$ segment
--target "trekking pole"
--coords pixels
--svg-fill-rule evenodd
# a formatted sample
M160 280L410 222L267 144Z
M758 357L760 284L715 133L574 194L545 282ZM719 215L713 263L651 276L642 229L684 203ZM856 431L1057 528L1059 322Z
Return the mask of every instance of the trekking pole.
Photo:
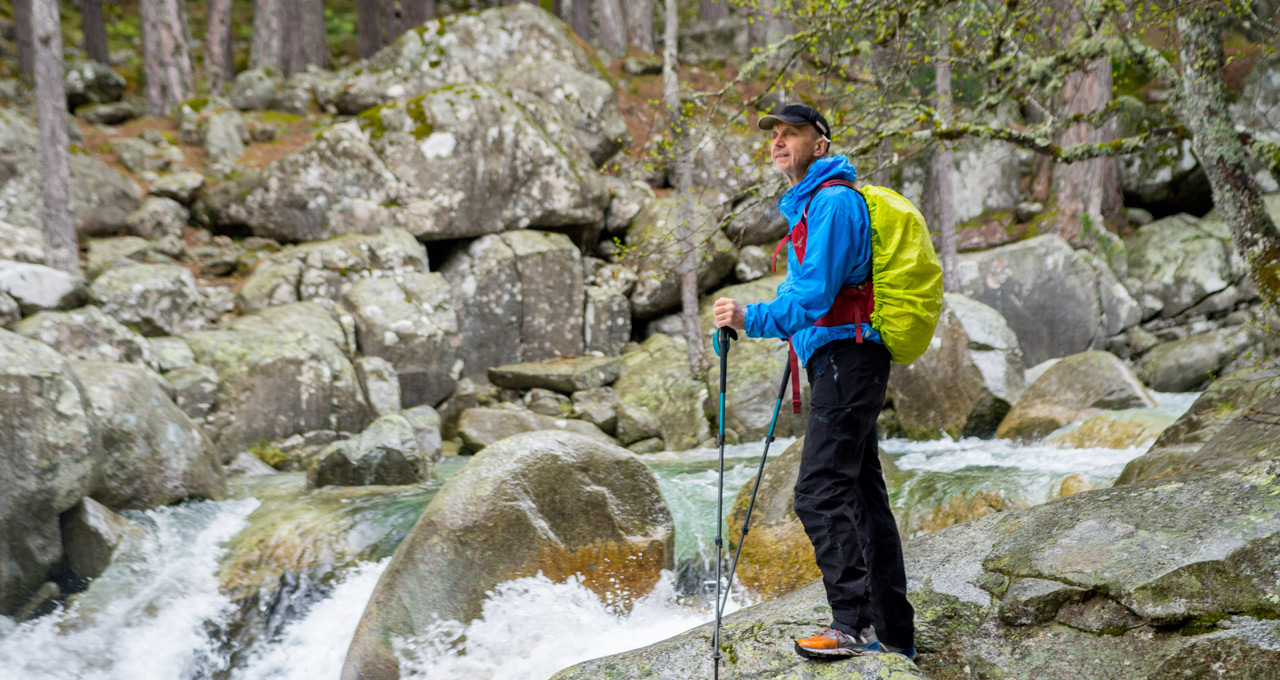
M749 530L749 524L768 456L770 445L775 439L775 428L780 409L790 377L791 370L790 361L784 361L784 370L771 422L765 440L764 448L742 526L740 535L730 567L723 601L716 603L721 612L727 604L735 572L746 536Z
M716 537L715 541L716 549L716 587L715 596L716 606L713 639L713 654L714 678L718 679L719 664L721 658L719 646L721 619L721 566L723 543L723 502L725 429L725 398L727 378L727 360L730 339L737 339L737 334L731 327L725 326L719 328L718 341L718 352L720 359L720 369L719 420L717 442L719 449Z

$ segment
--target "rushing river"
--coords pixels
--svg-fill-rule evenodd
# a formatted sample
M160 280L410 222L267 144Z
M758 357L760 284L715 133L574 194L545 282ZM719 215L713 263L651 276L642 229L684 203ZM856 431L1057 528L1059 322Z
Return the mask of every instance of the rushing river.
M345 568L319 596L294 607L295 615L272 636L246 649L230 650L226 631L236 607L219 589L217 570L226 542L240 531L261 501L251 497L218 502L194 502L151 511L125 513L136 530L124 540L110 568L58 611L22 625L0 616L0 675L15 680L312 680L338 677L346 651L367 600L389 558ZM540 680L573 663L654 643L710 620L713 583L717 451L702 449L658 454L649 458L676 523L677 573L666 573L655 590L626 613L614 612L578 582L554 583L540 576L501 584L485 603L482 618L470 623L444 622L424 638L428 641L401 650L404 677ZM918 442L887 440L881 445L905 473L890 491L899 515L928 508L957 493L990 490L1018 504L1045 502L1065 475L1081 474L1096 486L1109 484L1145 447L1122 449L1064 449L985 440ZM726 448L725 507L756 472L762 443ZM1196 395L1162 395L1161 410L1174 416L1186 410ZM443 480L465 463L465 459L446 459L437 470ZM407 501L425 506L440 480ZM729 611L750 603L747 593L733 592ZM771 458L782 453L792 441L779 439L770 449Z

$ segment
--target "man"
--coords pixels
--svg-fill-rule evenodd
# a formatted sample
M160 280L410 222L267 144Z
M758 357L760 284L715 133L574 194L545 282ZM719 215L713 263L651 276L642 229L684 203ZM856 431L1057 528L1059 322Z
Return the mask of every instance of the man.
M772 133L771 156L773 164L792 184L777 206L791 225L786 277L773 301L744 307L732 298L719 298L714 305L716 326L730 326L752 337L789 338L811 385L811 402L795 495L795 510L812 542L834 619L815 636L796 641L796 652L810 658L835 658L879 651L915 656L913 610L907 599L902 548L879 463L876 421L885 398L890 356L869 320L871 264L870 225L866 202L857 190L830 181L853 182L857 172L843 155L829 155L830 127L818 111L803 105L789 105L776 114L762 117L757 126ZM861 305L861 313L843 313ZM876 640L866 633L874 625Z

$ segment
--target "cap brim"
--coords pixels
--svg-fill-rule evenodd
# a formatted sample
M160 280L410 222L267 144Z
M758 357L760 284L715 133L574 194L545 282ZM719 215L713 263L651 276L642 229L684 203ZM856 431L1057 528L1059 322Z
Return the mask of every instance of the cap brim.
M803 118L796 116L779 115L770 114L760 117L757 125L760 130L771 130L778 122L793 125L811 125L811 122Z

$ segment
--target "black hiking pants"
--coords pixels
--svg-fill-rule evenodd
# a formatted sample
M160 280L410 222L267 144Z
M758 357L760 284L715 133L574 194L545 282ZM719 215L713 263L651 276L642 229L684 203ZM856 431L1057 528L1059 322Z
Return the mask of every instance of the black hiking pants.
M907 600L905 571L900 537L890 506L879 459L876 422L885 398L890 362L888 351L879 343L849 339L830 342L815 352L806 369L811 388L811 404L793 505L811 541L837 628L852 634L874 624L879 641L895 647L914 646L913 608Z

